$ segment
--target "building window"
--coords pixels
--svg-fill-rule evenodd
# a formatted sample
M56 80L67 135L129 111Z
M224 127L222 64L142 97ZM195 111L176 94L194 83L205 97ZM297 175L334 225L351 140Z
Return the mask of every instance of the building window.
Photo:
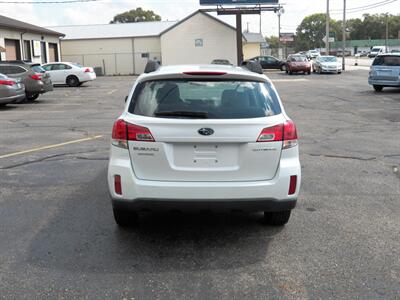
M24 49L24 53L23 51L24 56L24 60L31 61L31 42L29 40L25 40L23 41Z
M203 39L195 39L195 47L203 47Z
M149 53L142 53L141 56L143 58L149 58L150 54L149 56Z

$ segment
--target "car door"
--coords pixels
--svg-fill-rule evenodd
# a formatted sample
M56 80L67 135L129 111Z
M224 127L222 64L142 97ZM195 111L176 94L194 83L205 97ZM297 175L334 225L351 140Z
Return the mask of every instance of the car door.
M281 68L281 64L280 60L277 59L273 57L267 57L268 61L268 65L270 69L279 69Z

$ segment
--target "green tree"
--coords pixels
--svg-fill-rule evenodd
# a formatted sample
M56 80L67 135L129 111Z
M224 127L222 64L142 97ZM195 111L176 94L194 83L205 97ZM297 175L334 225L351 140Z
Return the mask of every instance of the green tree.
M276 36L271 36L269 37L265 37L265 39L268 44L270 48L274 49L279 47L279 38Z
M144 10L140 7L137 8L117 15L116 15L110 23L112 24L115 23L130 23L139 22L156 21L160 21L161 17L153 12L152 10Z
M325 28L326 24L326 14L320 13L308 16L304 19L298 27L296 33L297 38L296 39L295 47L297 51L318 48L323 48L326 44L322 41L326 34ZM341 23L335 20L331 19L330 22L330 32L334 34L336 40L341 40Z

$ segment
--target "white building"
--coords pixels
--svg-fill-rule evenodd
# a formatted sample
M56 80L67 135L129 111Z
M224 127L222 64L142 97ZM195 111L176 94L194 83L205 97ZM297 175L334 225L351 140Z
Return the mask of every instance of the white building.
M208 64L214 59L227 59L234 64L237 58L236 47L236 29L230 25L209 14L199 10L180 21L142 22L136 23L66 26L52 27L52 29L65 33L65 38L61 40L62 60L67 61L78 62L86 66L101 67L105 75L119 75L138 74L142 73L149 58L160 60L163 65L196 63L194 64ZM246 36L243 37L245 55L248 48L252 56L260 55L260 41L251 40L251 46L247 47Z
M0 61L11 60L20 60L22 59L40 63L52 62L60 60L60 51L59 38L64 35L58 32L37 26L23 22L0 15Z

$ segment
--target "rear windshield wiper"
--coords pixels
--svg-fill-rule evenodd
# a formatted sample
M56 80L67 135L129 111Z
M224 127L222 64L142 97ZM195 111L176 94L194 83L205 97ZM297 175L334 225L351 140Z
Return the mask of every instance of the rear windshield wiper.
M199 118L208 118L208 114L207 112L197 111L160 111L153 114L156 116L176 117L180 117Z

